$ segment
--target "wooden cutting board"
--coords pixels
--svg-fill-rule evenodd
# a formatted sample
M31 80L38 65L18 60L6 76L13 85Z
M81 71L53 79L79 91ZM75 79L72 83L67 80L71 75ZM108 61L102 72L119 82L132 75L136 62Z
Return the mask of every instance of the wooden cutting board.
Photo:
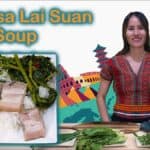
M130 123L114 122L91 122L91 123L75 124L68 124L70 123L65 124L61 124L60 128L63 129L74 129L78 130L86 128L97 127L108 127L116 129L120 129L119 130L124 132L127 133L131 133L136 132L140 130L140 124L138 123Z

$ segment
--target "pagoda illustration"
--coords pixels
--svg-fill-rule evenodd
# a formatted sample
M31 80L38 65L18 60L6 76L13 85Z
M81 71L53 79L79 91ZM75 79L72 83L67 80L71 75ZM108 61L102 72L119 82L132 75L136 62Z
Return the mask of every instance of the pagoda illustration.
M107 52L105 52L105 50L106 48L98 44L95 50L93 51L96 52L95 58L96 57L97 57L97 61L99 64L98 68L101 68L105 62L108 58L106 56Z

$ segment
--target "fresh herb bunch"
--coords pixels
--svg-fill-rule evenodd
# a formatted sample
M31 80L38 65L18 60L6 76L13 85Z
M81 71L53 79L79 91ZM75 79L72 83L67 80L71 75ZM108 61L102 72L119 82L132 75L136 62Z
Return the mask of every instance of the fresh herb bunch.
M33 101L38 108L43 109L47 108L55 101L57 94L56 90L51 87L48 86L47 82L51 80L57 74L57 70L56 68L51 61L52 60L48 57L32 55L22 56L24 57L19 58L17 54L13 54L15 55L12 57L8 57L0 55L0 68L7 71L12 81L19 81L27 83L27 86ZM41 86L47 88L49 93L49 96L45 98L39 96L39 86Z
M60 141L58 142L62 143L72 140L77 137L77 136L79 132L77 131L76 131L72 133L61 133L59 137Z
M145 135L140 136L136 135L138 139L142 145L150 145L150 133L146 133Z
M105 127L97 128L99 127L95 127L93 128L89 128L82 130L78 136L77 137L77 141L76 150L98 150L102 149L104 145L110 145L115 144L124 143L126 139L125 139L124 135L121 135L120 132L116 131L113 130L113 129Z
M115 131L111 128L103 127L95 127L91 128L87 128L82 130L79 130L73 133L61 134L60 137L60 142L62 143L73 139L76 138L76 150L101 150L105 145L109 145L116 144L124 143L126 139L124 135L122 135L119 131Z
M22 56L24 57L20 58L20 61L23 67L27 74L32 74L32 77L38 85L40 85L46 82L51 79L52 79L52 78L57 71L55 67L52 63L49 57L40 56L30 55L32 56L27 55L29 56ZM20 81L24 81L24 79L21 73L21 72L11 69L9 69L9 75L11 75L12 79L15 79Z

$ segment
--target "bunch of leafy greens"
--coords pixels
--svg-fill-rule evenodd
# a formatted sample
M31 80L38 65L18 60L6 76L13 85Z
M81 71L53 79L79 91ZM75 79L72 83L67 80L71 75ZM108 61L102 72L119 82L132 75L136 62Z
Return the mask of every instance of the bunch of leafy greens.
M61 134L61 142L66 142L68 138L68 140L70 140L76 137L76 150L99 150L103 148L103 146L108 145L124 143L126 139L125 136L118 131L114 131L113 129L105 127L94 127L92 128L88 128L81 130L77 131L76 133L66 134ZM63 137L64 135L64 139Z
M35 104L39 109L43 109L47 108L55 101L57 94L56 90L48 85L48 81L52 80L55 75L56 75L57 71L57 70L51 61L51 58L43 56L29 55L19 58L17 54L13 54L15 55L12 57L8 57L0 55L0 66L1 70L4 70L8 72L8 74L12 81L19 81L27 83L28 90L31 96L33 101ZM39 96L39 87L41 86L47 89L49 94L48 93L48 97L44 97L44 98Z
M146 133L145 135L140 136L136 135L138 139L142 145L150 145L150 133Z
M71 140L77 137L78 133L78 131L76 131L72 133L64 133L60 134L59 139L60 137L60 143L63 143Z

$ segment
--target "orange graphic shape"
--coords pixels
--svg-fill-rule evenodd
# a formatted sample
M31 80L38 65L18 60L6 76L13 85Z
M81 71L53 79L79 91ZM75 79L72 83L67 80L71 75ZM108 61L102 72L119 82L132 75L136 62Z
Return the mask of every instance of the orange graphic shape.
M73 100L72 101L76 102L74 103L78 103L82 102L82 101L74 89L70 91L68 95L69 98Z
M84 93L84 95L88 97L90 99L94 99L95 97L95 96L91 90L90 87L87 87L87 88Z
M59 104L60 108L68 106L67 105L64 101L60 95L59 100Z

